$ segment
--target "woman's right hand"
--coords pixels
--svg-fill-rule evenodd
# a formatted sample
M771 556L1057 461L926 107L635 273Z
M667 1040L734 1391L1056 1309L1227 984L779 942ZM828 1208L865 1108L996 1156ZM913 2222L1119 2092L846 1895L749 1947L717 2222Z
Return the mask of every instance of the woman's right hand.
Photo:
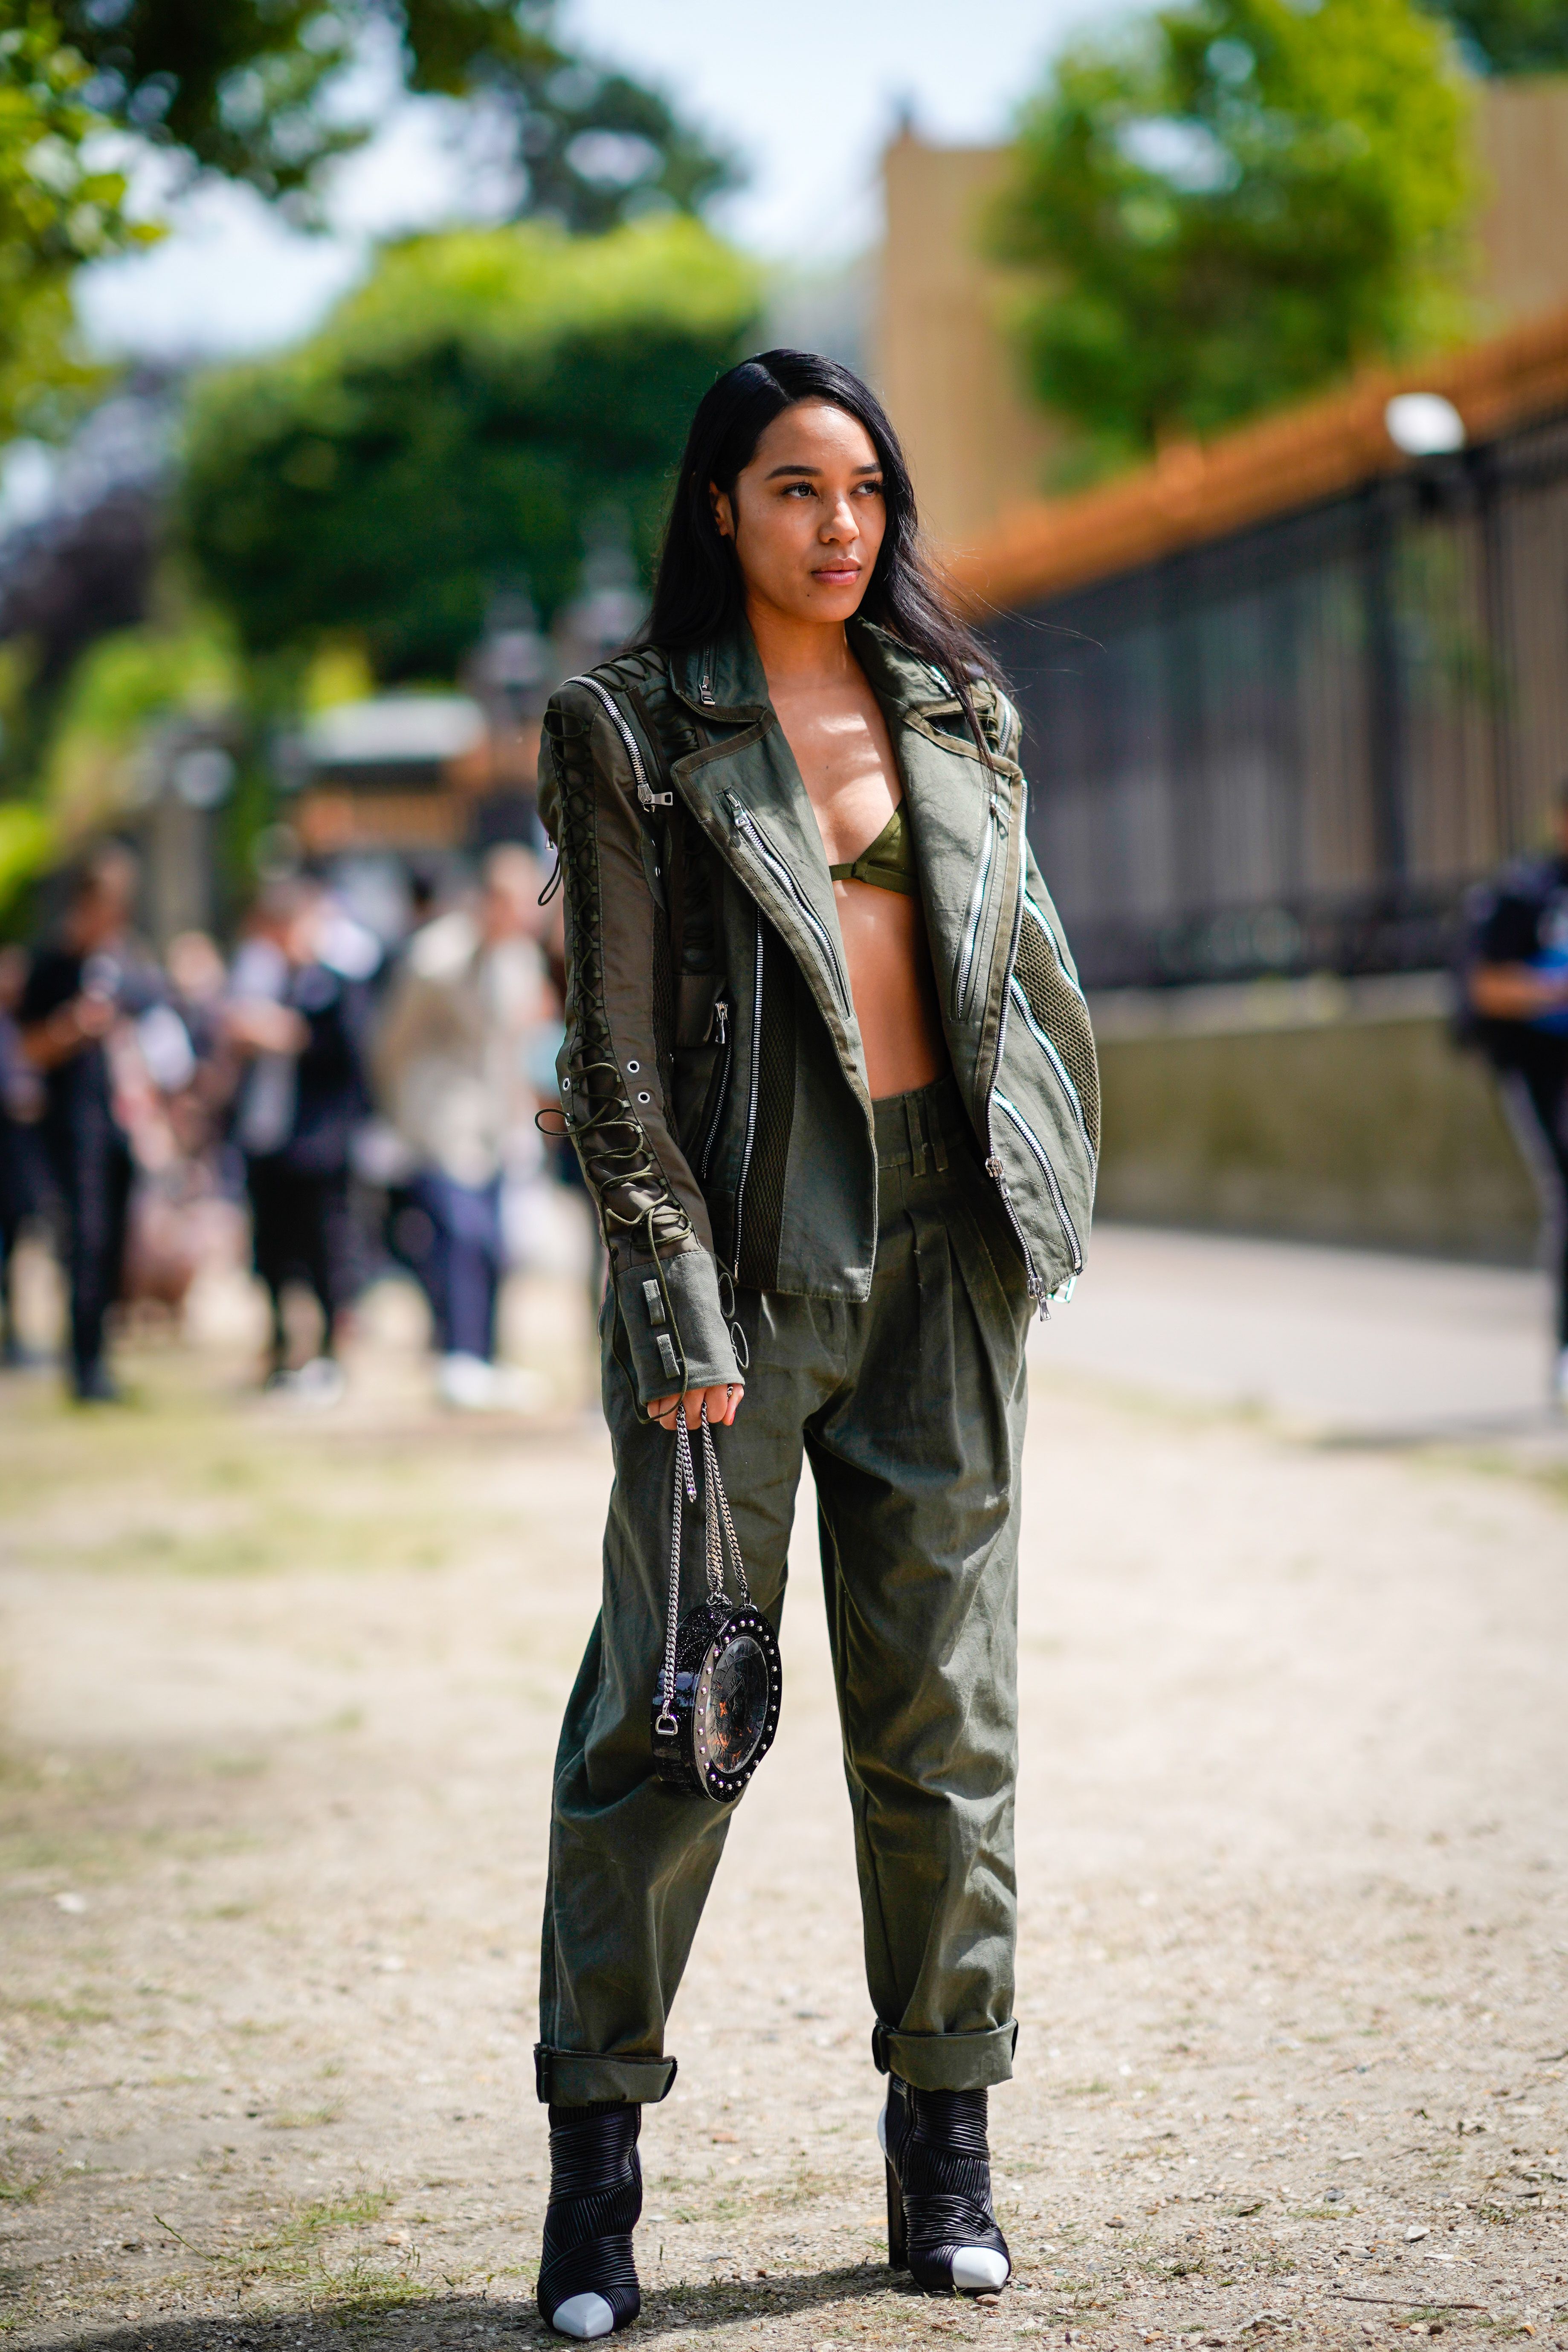
M689 1390L681 1397L671 1396L653 1402L648 1408L649 1417L672 1433L676 1428L678 1410L683 1408L688 1430L695 1432L700 1424L702 1407L706 1403L710 1426L731 1426L744 1393L743 1382Z

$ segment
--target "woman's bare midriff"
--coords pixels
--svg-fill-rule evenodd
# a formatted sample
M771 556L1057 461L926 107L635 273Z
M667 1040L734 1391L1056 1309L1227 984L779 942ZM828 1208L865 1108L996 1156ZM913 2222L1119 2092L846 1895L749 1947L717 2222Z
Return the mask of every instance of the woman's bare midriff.
M923 1087L943 1075L948 1065L921 899L858 881L834 883L849 982L862 1038L870 1095L875 1100Z

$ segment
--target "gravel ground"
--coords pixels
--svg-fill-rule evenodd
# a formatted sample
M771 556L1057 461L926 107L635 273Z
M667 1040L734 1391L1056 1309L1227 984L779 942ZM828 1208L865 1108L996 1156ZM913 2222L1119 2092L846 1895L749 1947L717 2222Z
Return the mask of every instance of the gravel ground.
M1053 1365L1047 1333L1035 1371L1025 1538L1019 2077L991 2101L998 2202L1017 2277L996 2308L921 2298L886 2269L868 2010L809 1509L800 1515L780 1741L742 1807L671 2032L680 2080L646 2123L642 2339L834 2351L951 2337L1093 2344L1380 2344L1414 2331L1568 2345L1563 1658L1568 1654L1568 1492L1559 1469L1321 1447L1259 1415L1158 1402ZM370 1316L345 1407L308 1420L251 1398L234 1347L142 1349L132 1410L83 1418L37 1378L0 1382L0 2321L18 2344L184 2352L234 2345L439 2347L540 2330L531 2304L547 2158L529 2059L546 1790L558 1716L595 1605L607 1444L575 1396L531 1423L450 1422L430 1412L406 1328L391 1309Z

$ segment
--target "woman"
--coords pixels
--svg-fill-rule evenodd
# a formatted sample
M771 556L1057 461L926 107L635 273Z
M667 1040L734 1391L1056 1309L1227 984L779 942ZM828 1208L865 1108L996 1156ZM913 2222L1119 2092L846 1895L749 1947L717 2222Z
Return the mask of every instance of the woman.
M813 1467L859 1874L889 2185L890 2259L931 2290L994 2291L1010 2270L989 2197L985 2093L1012 2071L1017 1477L1030 1305L1064 1294L1081 1265L1099 1130L1089 1025L1058 923L1026 845L1016 718L920 560L909 473L879 404L847 369L813 355L773 351L732 370L701 401L685 452L645 642L559 691L549 708L541 803L565 882L569 997L561 1095L612 1256L603 1328L605 1402L616 1454L601 1612L568 1706L557 1762L543 1949L538 2090L550 2107L552 2174L538 2303L559 2332L594 2337L636 2316L639 2107L670 2087L663 2030L733 1810L656 1778L648 1727L663 1646L676 1419L714 1424L754 1600L776 1625L802 1453Z

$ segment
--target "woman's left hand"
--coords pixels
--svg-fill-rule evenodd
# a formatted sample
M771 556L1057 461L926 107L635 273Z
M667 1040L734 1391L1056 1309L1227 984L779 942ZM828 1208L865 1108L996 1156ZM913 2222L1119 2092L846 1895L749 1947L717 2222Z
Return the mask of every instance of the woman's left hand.
M667 1430L675 1431L678 1409L683 1407L688 1429L694 1432L700 1426L703 1406L706 1402L710 1426L731 1426L744 1394L743 1382L689 1390L680 1399L673 1396L653 1402L648 1408L650 1417Z

